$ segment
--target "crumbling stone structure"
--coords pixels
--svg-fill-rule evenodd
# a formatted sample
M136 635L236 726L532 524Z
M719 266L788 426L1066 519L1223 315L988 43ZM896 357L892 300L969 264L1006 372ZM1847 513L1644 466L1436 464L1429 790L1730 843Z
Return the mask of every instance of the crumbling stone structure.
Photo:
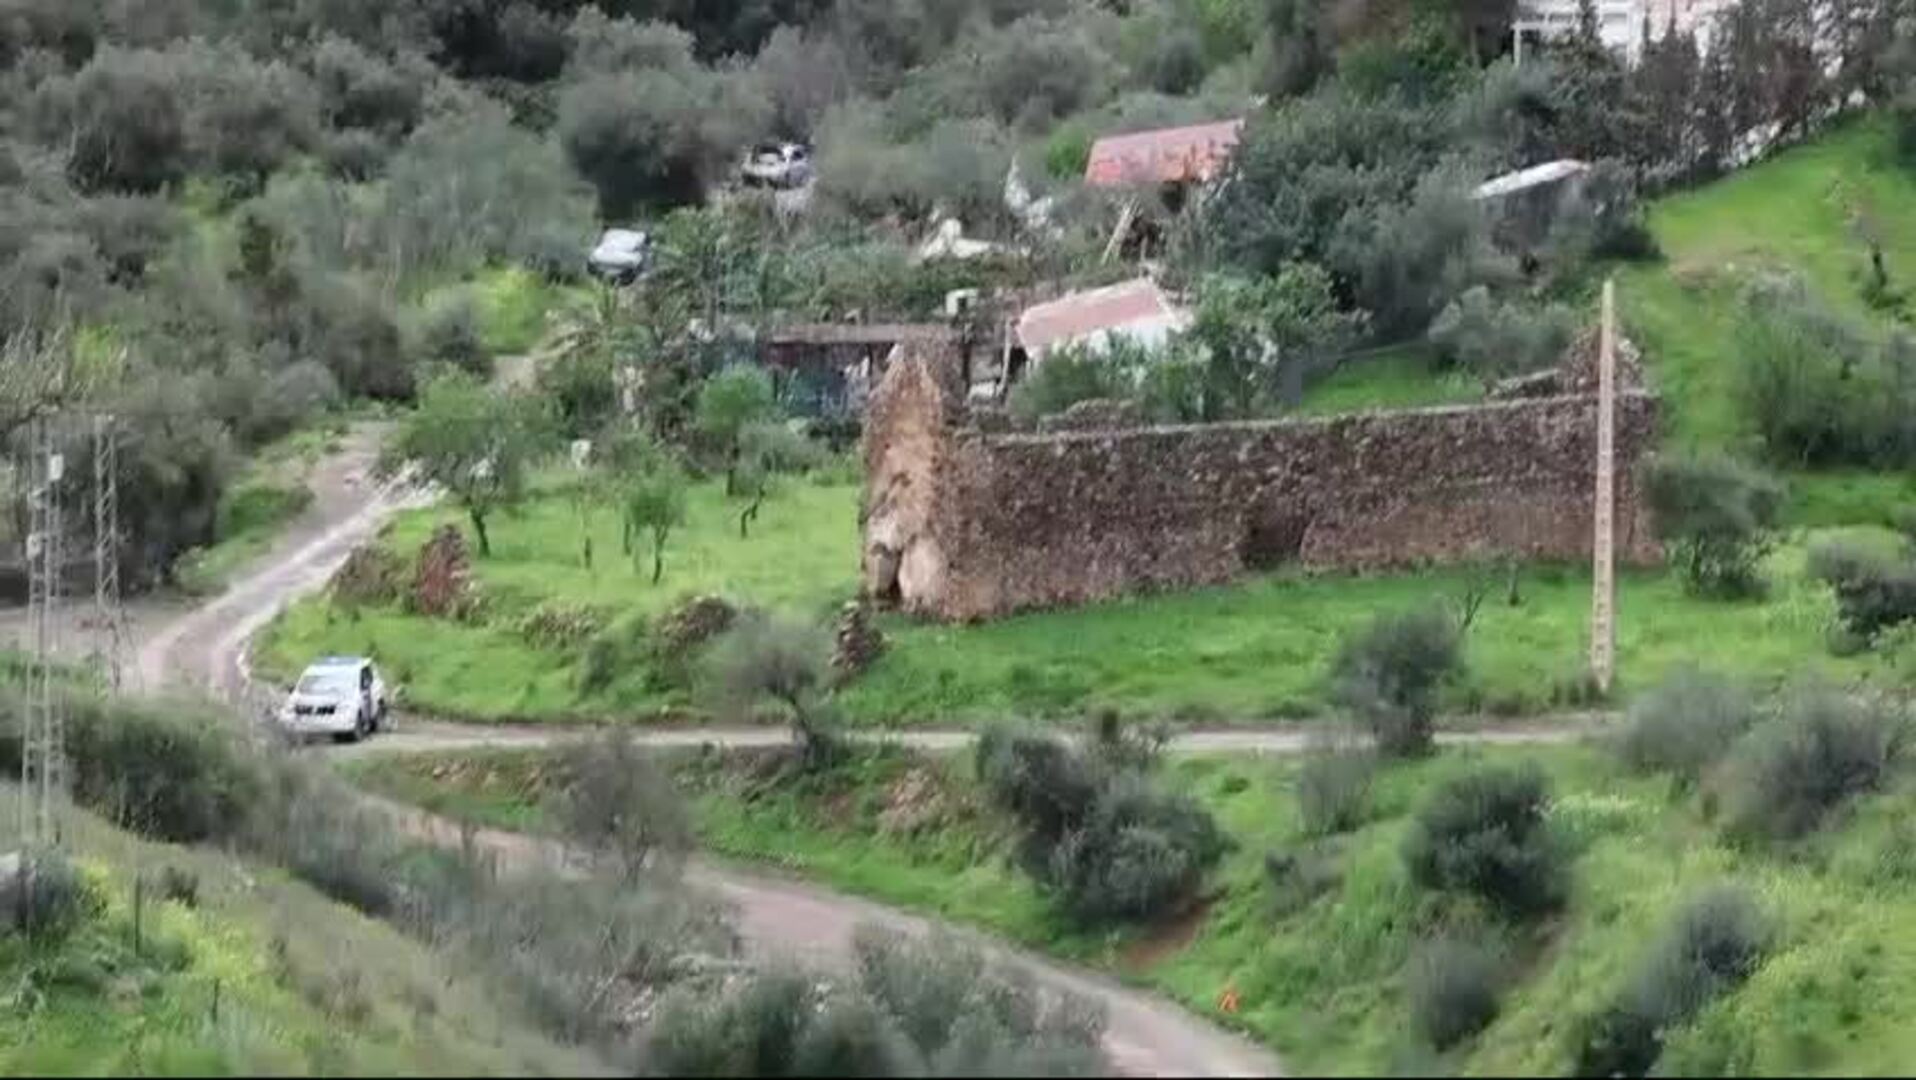
M1298 419L1185 426L1138 426L1121 410L1078 409L1067 429L1036 432L985 430L967 415L959 365L947 351L901 348L872 399L866 421L862 575L868 597L947 621L984 619L1026 609L1083 603L1139 590L1181 588L1226 582L1248 571L1292 565L1315 570L1368 570L1495 555L1574 560L1591 557L1597 396L1586 387L1584 349L1573 348L1557 384L1481 404ZM1618 557L1625 562L1652 563L1659 555L1637 487L1638 463L1655 442L1658 402L1635 378L1619 382L1616 449Z

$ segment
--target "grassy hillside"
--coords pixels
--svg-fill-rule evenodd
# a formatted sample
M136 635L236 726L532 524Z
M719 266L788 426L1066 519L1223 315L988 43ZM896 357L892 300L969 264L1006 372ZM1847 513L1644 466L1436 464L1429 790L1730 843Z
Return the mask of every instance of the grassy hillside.
M1865 229L1878 236L1894 289L1916 283L1916 174L1894 159L1893 135L1885 117L1855 119L1822 138L1704 187L1664 197L1652 205L1649 222L1665 257L1662 263L1624 269L1619 278L1621 317L1643 348L1665 402L1672 443L1756 454L1752 433L1735 400L1737 293L1741 275L1761 268L1799 273L1833 307L1886 333L1893 322L1866 304L1860 288L1870 261ZM1916 501L1916 475L1841 471L1791 474L1793 518L1801 524L1883 523L1890 508Z
M1599 747L1458 752L1387 769L1374 784L1370 820L1343 839L1309 848L1296 821L1295 762L1212 758L1174 759L1167 780L1205 803L1238 842L1197 914L1162 931L1091 934L1069 928L1009 861L1011 828L982 804L966 759L926 759L880 751L826 775L792 781L749 761L684 760L677 775L693 796L703 841L718 854L776 864L838 887L940 914L1127 975L1268 1041L1302 1072L1377 1074L1404 1068L1492 1075L1564 1073L1576 1023L1609 1002L1676 905L1700 889L1731 879L1752 888L1775 924L1777 941L1757 975L1672 1038L1663 1064L1674 1073L1893 1073L1916 1047L1916 901L1909 898L1911 831L1901 822L1916 805L1916 787L1907 782L1867 801L1839 828L1780 857L1725 846L1700 800L1674 795L1666 779L1629 776ZM1575 851L1573 892L1565 913L1530 937L1508 942L1527 962L1496 1023L1447 1059L1436 1062L1410 1045L1401 974L1417 942L1461 917L1415 889L1399 857L1410 815L1436 784L1484 760L1542 763L1555 789L1549 820ZM361 780L389 793L518 827L539 827L552 776L540 755L517 752L466 758L403 758L360 766ZM1295 908L1280 908L1262 863L1266 852L1306 850L1333 872L1327 891ZM1235 1014L1218 1009L1227 989L1239 997Z
M10 989L10 1006L0 1024L0 1070L10 1075L337 1075L341 1074L476 1075L572 1075L600 1069L588 1055L553 1044L496 1004L451 966L390 926L333 903L280 872L209 851L150 843L80 816L69 834L91 909L66 937L30 941L15 933L0 938L0 977ZM141 881L137 940L134 915L136 879ZM191 886L167 890L168 879Z
M603 692L584 696L577 685L581 641L567 647L530 637L522 630L526 619L541 609L568 613L601 632L624 620L655 616L686 596L711 593L813 618L822 616L856 589L856 490L844 483L790 482L766 503L748 539L738 537L737 508L726 500L717 481L698 485L690 494L686 523L672 534L660 584L651 584L649 562L643 568L622 553L620 522L611 506L596 506L589 517L596 561L590 571L582 564L579 510L567 495L546 495L493 526L493 556L474 560L474 573L484 600L483 616L464 622L421 618L393 607L346 613L319 597L294 605L258 642L261 670L287 680L315 656L341 652L376 655L416 707L477 720L548 719L673 715L690 704L685 688L655 688L643 666L621 672ZM456 510L438 508L404 515L381 540L411 568L420 544L441 524L463 522Z

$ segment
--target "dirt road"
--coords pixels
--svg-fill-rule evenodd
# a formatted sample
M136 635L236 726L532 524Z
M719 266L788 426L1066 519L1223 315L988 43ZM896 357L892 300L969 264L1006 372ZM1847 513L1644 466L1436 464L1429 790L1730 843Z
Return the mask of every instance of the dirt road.
M137 652L142 685L150 689L197 688L244 704L247 692L246 641L287 603L321 586L355 546L373 535L394 511L419 500L419 494L380 485L372 479L373 439L358 432L339 456L327 462L314 478L315 503L290 534L219 597L154 630ZM1277 1057L1152 995L1137 992L1095 974L1048 962L1002 945L987 945L1002 961L1027 969L1045 986L1086 995L1105 1004L1110 1020L1106 1046L1114 1064L1128 1075L1261 1076L1283 1074ZM832 963L846 958L853 927L872 922L916 933L932 928L932 921L794 882L709 864L693 865L690 878L723 896L736 908L738 929L750 948L763 954L802 955ZM385 739L386 749L459 745L443 726L421 725ZM538 844L529 838L493 833L494 842L510 845ZM496 745L512 732L463 736ZM781 732L753 732L751 738L784 738ZM433 744L434 731L445 737Z
M328 753L344 757L498 749L534 749L563 744L589 733L589 729L531 725L451 723L407 716L400 717L396 729L365 743L327 748ZM1310 750L1326 729L1321 725L1185 731L1173 736L1166 745L1172 753L1294 756ZM1436 737L1440 745L1513 745L1562 744L1601 734L1614 719L1606 713L1586 713L1475 730L1440 731ZM640 745L661 749L772 747L790 743L792 736L786 729L770 727L692 726L634 730L633 737ZM963 750L977 736L974 731L950 729L911 729L892 731L855 732L853 737L931 751Z

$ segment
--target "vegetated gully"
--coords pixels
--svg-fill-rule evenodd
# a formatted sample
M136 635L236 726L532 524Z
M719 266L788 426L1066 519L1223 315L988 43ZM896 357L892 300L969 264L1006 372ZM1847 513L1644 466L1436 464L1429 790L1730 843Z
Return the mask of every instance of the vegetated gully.
M1148 993L1139 992L1101 975L1058 964L931 920L781 878L695 860L687 871L693 883L723 896L735 909L737 929L750 950L761 955L794 956L830 964L844 962L856 926L874 924L918 934L942 928L973 941L995 960L1026 971L1042 985L1102 1002L1107 1012L1106 1052L1115 1068L1128 1075L1258 1076L1283 1074L1276 1055ZM356 546L369 540L395 511L429 502L426 494L373 479L374 438L358 430L313 474L314 502L280 542L218 597L162 626L139 644L136 679L146 690L195 690L225 698L255 716L265 703L251 684L246 642L287 603L322 586ZM554 739L550 732L483 730L445 724L409 724L401 732L365 743L358 752L396 752L498 745L537 745ZM566 854L549 840L488 830L474 839L509 860L536 858L563 864ZM459 826L418 812L393 808L415 832L440 842L459 843ZM694 742L724 745L765 744L785 737L772 731L682 733ZM959 733L924 733L912 740L928 747L961 745ZM1263 748L1280 751L1302 747L1295 735Z

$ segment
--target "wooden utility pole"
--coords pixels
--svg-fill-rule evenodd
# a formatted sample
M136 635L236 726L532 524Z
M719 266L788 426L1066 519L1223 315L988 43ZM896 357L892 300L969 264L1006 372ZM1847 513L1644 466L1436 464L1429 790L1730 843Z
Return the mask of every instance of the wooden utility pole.
M1597 428L1596 487L1594 503L1593 592L1590 659L1591 676L1600 692L1608 694L1613 684L1615 660L1615 402L1615 354L1616 342L1614 281L1607 279L1603 287L1599 363L1599 383Z

